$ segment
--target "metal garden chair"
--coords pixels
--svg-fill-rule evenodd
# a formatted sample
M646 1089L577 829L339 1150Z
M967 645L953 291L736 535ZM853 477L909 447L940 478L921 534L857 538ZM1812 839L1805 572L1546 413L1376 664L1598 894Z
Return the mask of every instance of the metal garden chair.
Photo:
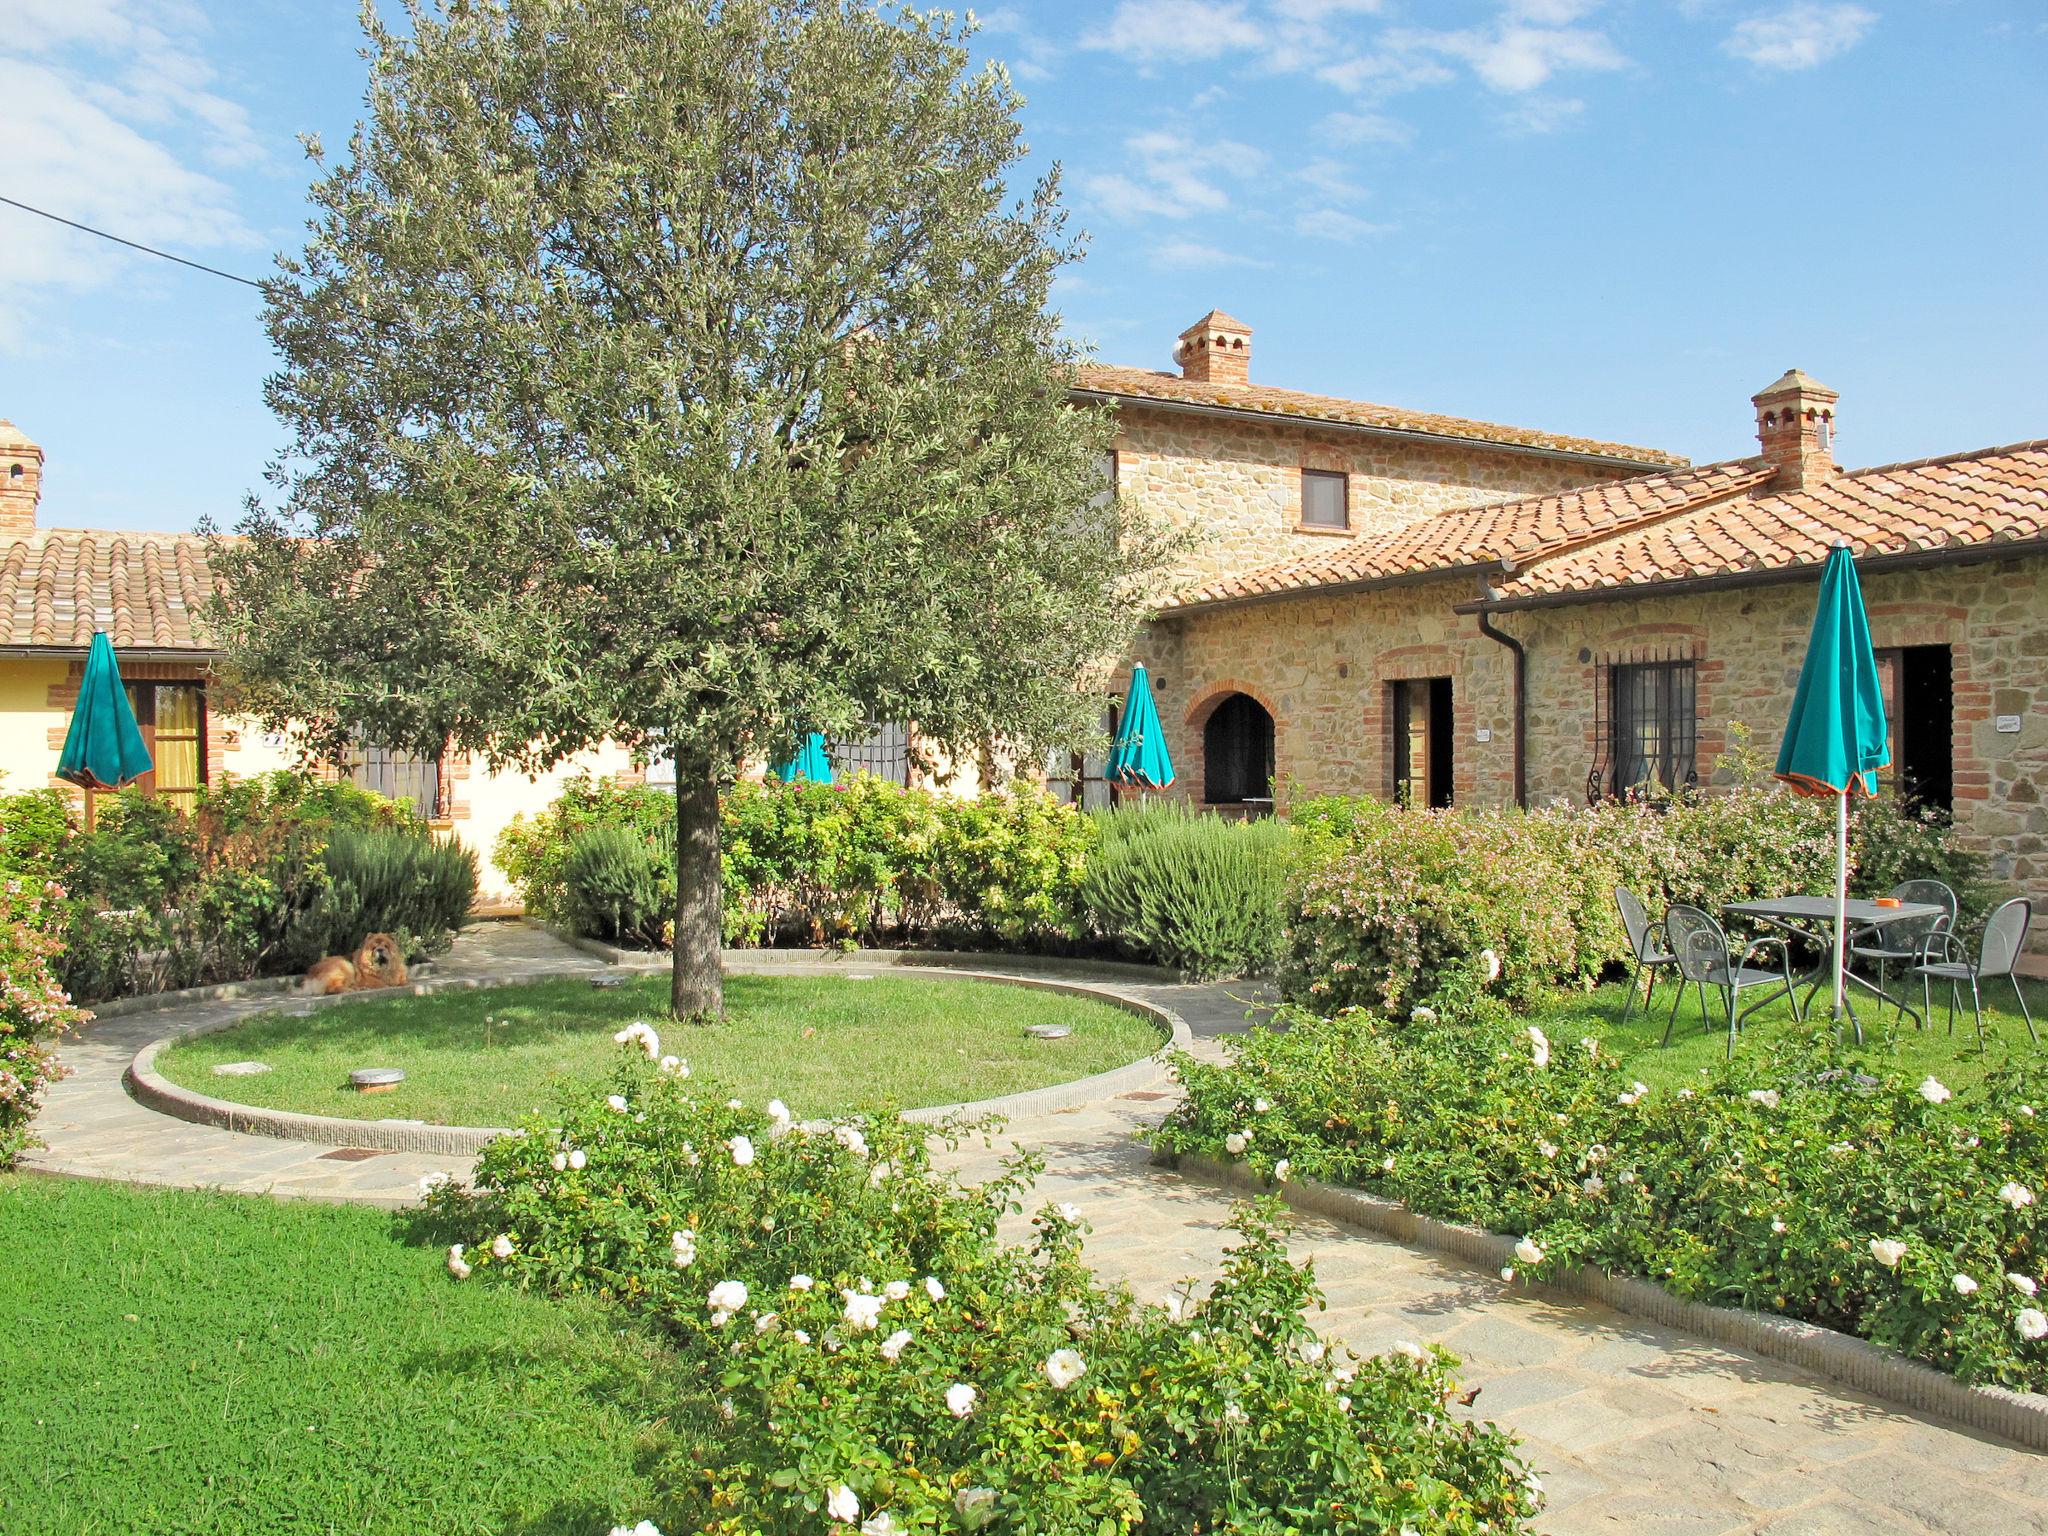
M2016 973L2016 963L2024 947L2032 915L2032 903L2026 898L2014 898L1999 907L1986 919L1974 962L1956 934L1944 930L1936 934L1944 958L1917 964L1913 970L1923 978L1923 1003L1931 1009L1931 982L1936 979L1948 981L1950 997L1948 1027L1952 1036L1962 983L1969 983L1980 1050L1985 1042L1980 982L2002 976L2010 980L2032 1041L2039 1038Z
M1666 936L1680 980L1662 1043L1668 1046L1677 1011L1688 983L1698 986L1703 1023L1711 1023L1705 990L1711 985L1723 995L1728 1029L1728 1054L1731 1059L1740 1025L1747 1017L1776 998L1776 991L1737 1011L1743 993L1775 985L1789 1000L1793 987L1787 942L1779 937L1761 937L1736 950L1720 923L1711 914L1691 905L1673 904L1665 919ZM1749 962L1768 949L1776 949L1780 965L1776 971L1753 966Z
M1930 879L1911 879L1894 886L1887 895L1907 905L1935 905L1944 908L1944 915L1896 922L1881 928L1865 928L1850 935L1850 959L1877 962L1879 990L1887 990L1889 966L1895 962L1910 965L1932 961L1942 952L1936 934L1954 930L1960 905L1954 891L1942 881Z
M1650 988L1645 1000L1646 1013L1654 997L1654 989L1658 971L1675 963L1674 956L1660 948L1657 942L1659 930L1650 920L1643 902L1630 889L1617 887L1613 894L1628 940L1633 963L1627 1000L1620 1026L1625 1030L1644 972L1650 975Z

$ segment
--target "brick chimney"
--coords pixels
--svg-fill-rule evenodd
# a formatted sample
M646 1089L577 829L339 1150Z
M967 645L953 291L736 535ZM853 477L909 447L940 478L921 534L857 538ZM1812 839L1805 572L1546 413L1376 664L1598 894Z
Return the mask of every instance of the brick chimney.
M1833 455L1837 393L1797 369L1791 370L1753 397L1763 457L1777 473L1769 488L1775 492L1793 492L1819 486L1838 472Z
M22 537L35 532L44 455L42 449L11 422L0 418L0 538Z
M1183 378L1190 381L1222 384L1247 382L1252 328L1218 310L1213 310L1181 334L1173 352Z

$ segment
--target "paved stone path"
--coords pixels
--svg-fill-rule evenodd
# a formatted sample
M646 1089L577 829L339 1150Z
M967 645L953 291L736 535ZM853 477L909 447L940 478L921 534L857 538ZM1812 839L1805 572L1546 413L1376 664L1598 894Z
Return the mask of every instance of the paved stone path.
M61 1045L60 1058L74 1073L50 1088L34 1128L47 1145L24 1156L22 1165L35 1171L187 1187L215 1187L234 1192L352 1201L394 1206L417 1200L419 1179L437 1169L467 1173L471 1159L331 1146L252 1135L178 1120L141 1107L126 1092L122 1076L134 1054L150 1041L177 1034L204 1022L308 1004L288 994L270 993L229 1000L202 1002L96 1020ZM465 979L604 968L602 963L523 923L491 921L467 930L435 967L435 977ZM219 1096L233 1098L231 1082Z
M1771 1536L2001 1536L2048 1532L2048 1458L1876 1403L1787 1367L1579 1302L1553 1299L1382 1237L1304 1217L1296 1235L1296 1255L1312 1259L1330 1305L1319 1326L1362 1351L1380 1352L1402 1337L1442 1343L1463 1358L1466 1383L1482 1390L1471 1412L1514 1429L1544 1479L1551 1502L1538 1527L1552 1536L1767 1534ZM38 1128L52 1145L29 1160L45 1171L391 1204L411 1199L421 1174L457 1161L404 1153L338 1159L334 1149L188 1125L139 1108L123 1093L119 1076L135 1050L185 1023L277 1005L274 997L197 1005L97 1022L63 1051L77 1075L53 1088ZM1035 1146L1048 1160L1041 1196L1075 1201L1093 1226L1087 1253L1102 1272L1151 1299L1187 1277L1205 1278L1234 1236L1225 1229L1231 1200L1214 1188L1152 1166L1135 1134L1164 1118L1173 1100L1163 1080L1158 1089L1011 1122L993 1149L965 1148L953 1160L967 1176L985 1175L1011 1147ZM600 965L522 924L489 924L466 933L439 969L446 976L494 976ZM1245 1029L1246 1003L1269 995L1237 987L1122 985L1117 989L1179 1011L1205 1054L1220 1053L1219 1037Z

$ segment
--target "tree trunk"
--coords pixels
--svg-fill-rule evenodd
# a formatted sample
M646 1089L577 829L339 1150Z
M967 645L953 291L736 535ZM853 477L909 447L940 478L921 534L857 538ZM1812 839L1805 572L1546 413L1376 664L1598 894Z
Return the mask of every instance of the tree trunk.
M709 765L678 760L676 777L677 838L676 853L677 882L672 953L672 1014L679 1020L713 1021L723 1016L721 955L722 933L722 881L718 781Z

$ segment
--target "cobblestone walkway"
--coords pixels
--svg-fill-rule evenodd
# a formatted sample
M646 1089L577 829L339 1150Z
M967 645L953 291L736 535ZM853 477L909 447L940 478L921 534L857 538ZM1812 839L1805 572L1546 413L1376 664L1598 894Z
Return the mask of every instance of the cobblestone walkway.
M1777 1536L2002 1536L2048 1532L2048 1458L1889 1408L1783 1366L1578 1302L1546 1299L1454 1262L1380 1237L1304 1217L1294 1246L1313 1261L1330 1305L1319 1326L1363 1351L1380 1352L1402 1337L1442 1343L1463 1358L1466 1384L1482 1389L1471 1413L1497 1420L1522 1436L1551 1498L1538 1527L1552 1536L1749 1533ZM37 1127L51 1145L27 1160L43 1171L396 1205L412 1198L420 1175L458 1160L317 1146L194 1126L141 1109L123 1091L120 1074L140 1046L198 1021L278 1006L276 995L108 1019L91 1025L62 1052L77 1074L52 1089ZM1152 1165L1135 1134L1161 1120L1173 1103L1163 1079L1158 1089L1012 1122L993 1149L965 1148L953 1160L970 1177L987 1174L1010 1148L1033 1146L1048 1160L1040 1196L1075 1201L1093 1226L1087 1252L1102 1272L1152 1299L1187 1277L1206 1278L1232 1238L1227 1195ZM467 932L438 968L442 976L482 978L600 965L523 924L491 923ZM1246 1005L1267 995L1233 987L1123 985L1117 989L1179 1011L1204 1054L1220 1053L1219 1037L1245 1029Z

